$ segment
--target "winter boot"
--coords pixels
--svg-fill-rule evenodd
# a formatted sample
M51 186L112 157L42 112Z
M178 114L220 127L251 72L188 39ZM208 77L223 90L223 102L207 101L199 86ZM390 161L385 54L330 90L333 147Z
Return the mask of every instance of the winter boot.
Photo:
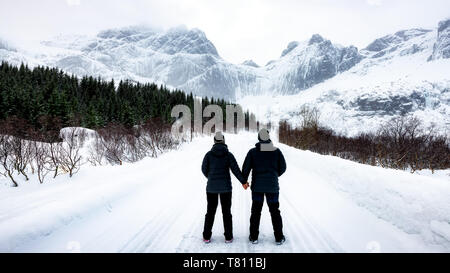
M278 245L282 245L286 240L285 236L284 235L281 239L277 240L276 241L277 246Z
M253 239L250 235L249 237L249 241L253 244L258 244L258 239Z

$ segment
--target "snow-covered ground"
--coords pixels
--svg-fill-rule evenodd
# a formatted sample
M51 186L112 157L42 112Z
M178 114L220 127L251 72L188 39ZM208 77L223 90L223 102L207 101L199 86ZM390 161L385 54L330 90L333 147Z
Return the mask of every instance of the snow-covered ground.
M71 179L64 175L40 185L34 182L24 183L18 188L0 187L0 252L260 252L450 252L450 171L442 171L437 175L427 174L423 175L363 165L331 156L324 156L278 144L287 159L287 173L280 178L281 191L280 202L287 242L281 246L275 246L268 207L264 207L261 226L260 245L251 245L247 241L251 201L250 190L245 191L233 177L233 215L235 242L225 245L220 209L217 213L213 233L212 243L208 245L202 244L201 235L206 207L205 189L206 179L201 175L200 167L203 156L212 146L211 137L200 137L183 145L180 150L168 152L155 159L149 158L134 164L97 167L85 166ZM248 149L255 144L256 134L242 133L238 135L226 135L227 143L241 165ZM0 178L2 185L6 178Z

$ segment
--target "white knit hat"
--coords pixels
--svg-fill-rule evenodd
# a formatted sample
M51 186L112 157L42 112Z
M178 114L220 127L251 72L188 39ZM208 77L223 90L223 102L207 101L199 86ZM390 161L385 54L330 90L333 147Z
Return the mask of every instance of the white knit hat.
M223 133L219 131L215 133L214 140L215 143L225 143L225 139L223 134L221 134Z

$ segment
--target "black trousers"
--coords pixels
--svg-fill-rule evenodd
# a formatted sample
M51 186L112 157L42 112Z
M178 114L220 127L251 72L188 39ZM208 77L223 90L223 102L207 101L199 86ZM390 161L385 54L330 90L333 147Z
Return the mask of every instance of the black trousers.
M225 240L230 240L233 238L232 223L231 204L232 196L232 192L224 193L207 193L207 212L205 216L205 221L204 225L203 238L210 240L212 233L212 229L217 208L219 196L220 196L220 201L222 210L224 229Z
M262 208L264 203L264 196L266 196L267 205L268 205L271 216L274 233L275 238L277 241L283 239L283 233L282 229L283 227L282 220L279 208L279 193L262 193L252 192L252 204L250 222L250 237L255 240L258 239L259 233L259 228Z

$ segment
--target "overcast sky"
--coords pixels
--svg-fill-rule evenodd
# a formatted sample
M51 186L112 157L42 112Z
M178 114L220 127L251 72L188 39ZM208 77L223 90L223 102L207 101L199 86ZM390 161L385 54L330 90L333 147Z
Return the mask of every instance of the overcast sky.
M261 65L279 57L282 51L291 40L307 40L312 34L317 33L335 42L345 45L353 44L359 48L364 47L376 38L403 29L416 27L436 28L438 21L450 17L450 0L259 0L126 0L41 0L37 1L23 0L0 0L0 37L19 45L30 41L43 40L59 34L95 34L101 29L139 24L144 24L165 29L182 24L190 28L196 27L204 31L217 48L220 55L225 59L234 63L240 63L247 59L252 59Z

